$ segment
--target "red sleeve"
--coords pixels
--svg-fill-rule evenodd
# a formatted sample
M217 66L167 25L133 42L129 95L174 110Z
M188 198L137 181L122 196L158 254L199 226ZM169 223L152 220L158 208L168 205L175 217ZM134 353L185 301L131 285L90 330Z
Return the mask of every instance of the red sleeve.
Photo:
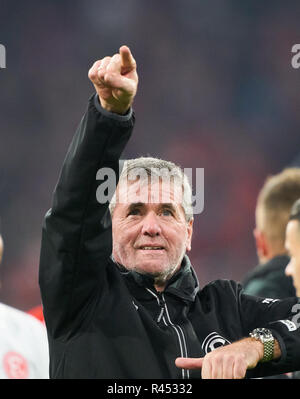
M43 309L42 305L39 305L35 307L28 310L27 313L30 314L35 317L40 321L44 323L44 320Z

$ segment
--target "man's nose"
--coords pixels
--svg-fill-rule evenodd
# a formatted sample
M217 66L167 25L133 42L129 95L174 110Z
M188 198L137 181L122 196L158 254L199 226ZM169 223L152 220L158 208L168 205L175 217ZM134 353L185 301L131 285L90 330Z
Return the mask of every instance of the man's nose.
M285 269L285 274L288 276L292 276L292 262L290 261L287 265Z
M154 212L150 212L143 218L142 234L152 236L156 236L161 234L161 228L159 222L158 217Z

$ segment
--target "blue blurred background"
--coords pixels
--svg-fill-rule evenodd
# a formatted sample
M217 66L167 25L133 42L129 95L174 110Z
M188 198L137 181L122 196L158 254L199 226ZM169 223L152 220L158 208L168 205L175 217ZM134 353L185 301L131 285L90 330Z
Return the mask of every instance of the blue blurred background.
M205 201L203 214L196 216L191 258L202 286L215 278L241 279L258 262L252 235L256 196L267 175L277 172L292 162L300 152L300 69L292 69L291 62L293 44L300 43L300 5L298 1L168 0L85 0L31 0L15 2L0 0L0 43L5 45L7 53L6 69L0 69L0 211L5 250L0 272L1 285L0 301L25 310L39 304L38 269L41 230L44 214L50 206L52 193L69 143L93 90L86 74L94 61L117 52L121 44L129 45L137 61L140 82L135 104L137 120L135 132L123 157L150 155L172 160L185 168L205 168Z

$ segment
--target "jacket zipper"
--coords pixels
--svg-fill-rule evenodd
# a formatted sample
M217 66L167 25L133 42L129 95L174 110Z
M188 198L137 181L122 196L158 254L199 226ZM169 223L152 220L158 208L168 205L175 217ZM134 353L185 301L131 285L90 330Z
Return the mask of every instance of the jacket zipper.
M149 292L156 298L161 310L157 320L157 322L161 322L161 318L166 326L171 326L175 331L178 338L181 355L181 357L188 357L186 341L183 330L182 329L179 325L173 323L171 320L168 309L165 299L164 294L156 294L151 290L147 288L145 289ZM189 380L190 376L189 370L182 369L182 378L184 379L188 378Z

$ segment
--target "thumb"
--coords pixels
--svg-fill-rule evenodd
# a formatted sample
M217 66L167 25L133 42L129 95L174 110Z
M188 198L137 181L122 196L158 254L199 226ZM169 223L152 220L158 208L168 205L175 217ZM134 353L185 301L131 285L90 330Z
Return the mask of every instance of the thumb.
M203 360L203 358L184 358L180 357L175 360L175 365L180 368L187 369L198 369L202 368Z

